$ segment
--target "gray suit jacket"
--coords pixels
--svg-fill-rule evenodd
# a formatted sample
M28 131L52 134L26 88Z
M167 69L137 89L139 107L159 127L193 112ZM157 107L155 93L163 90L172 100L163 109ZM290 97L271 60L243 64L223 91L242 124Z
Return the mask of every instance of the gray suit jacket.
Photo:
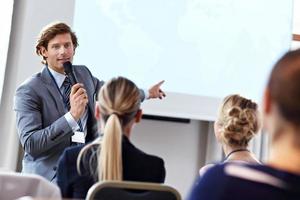
M16 120L19 138L25 152L23 160L23 167L22 171L26 173L33 173L41 175L51 181L55 178L58 160L65 148L70 146L70 139L73 133L64 116L65 112L64 104L57 88L46 67L41 72L34 75L23 83L17 90L15 96L14 109L16 113ZM94 97L97 93L103 82L92 76L89 70L84 66L74 66L74 73L79 83L83 83L88 95L89 103L88 102L87 139L86 137L87 142L93 140L97 135L97 124L94 115Z

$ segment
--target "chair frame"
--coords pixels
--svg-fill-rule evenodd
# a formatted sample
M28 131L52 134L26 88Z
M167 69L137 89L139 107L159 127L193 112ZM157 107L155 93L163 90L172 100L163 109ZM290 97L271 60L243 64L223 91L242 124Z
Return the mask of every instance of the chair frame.
M166 192L170 192L175 195L175 196L177 200L181 200L182 199L181 196L177 190L170 186L162 184L154 183L141 182L129 181L102 181L104 182L99 182L94 184L89 190L86 197L86 200L92 200L94 199L96 194L100 189L108 187L115 188L127 189L142 190L162 191Z

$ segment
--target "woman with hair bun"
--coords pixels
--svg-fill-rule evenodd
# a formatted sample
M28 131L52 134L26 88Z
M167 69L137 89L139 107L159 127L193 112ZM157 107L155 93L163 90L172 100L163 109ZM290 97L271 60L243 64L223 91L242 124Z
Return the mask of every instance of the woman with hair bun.
M224 98L223 102L220 107L217 119L214 124L214 130L217 141L221 143L225 156L224 162L232 161L236 161L250 163L254 163L258 164L260 163L253 154L248 148L249 141L259 132L260 128L260 119L258 109L256 103L239 95L230 95ZM208 164L200 169L199 173L202 175L214 164Z
M140 108L141 101L140 96L140 92L136 85L131 81L123 77L120 77L112 79L104 84L100 90L97 103L95 110L95 117L101 125L103 136L101 136L91 143L83 147L79 146L72 147L65 150L59 162L57 182L64 198L85 198L88 190L95 182L111 180L122 181L120 180L134 181L164 183L165 178L164 160L156 156L147 154L142 151L133 145L130 140L130 136L134 125L141 120L142 112Z

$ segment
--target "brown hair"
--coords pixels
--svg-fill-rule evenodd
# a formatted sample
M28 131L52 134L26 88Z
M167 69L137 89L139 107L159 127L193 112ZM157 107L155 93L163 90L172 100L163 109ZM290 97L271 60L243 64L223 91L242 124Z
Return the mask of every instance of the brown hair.
M276 63L271 73L269 81L267 86L270 92L271 99L277 104L279 111L283 118L290 122L299 127L300 123L300 49L288 52Z
M141 99L140 98L140 92L136 85L131 81L123 77L118 77L110 80L103 85L98 96L101 115L105 123L103 134L103 137L88 145L83 148L78 157L77 164L78 169L80 170L80 160L85 157L87 150L95 148L95 144L97 144L97 166L90 165L88 168L93 175L98 175L98 180L123 180L122 149L122 139L123 129L127 124L133 120L140 108Z
M67 24L60 22L54 22L44 27L40 33L37 40L36 47L36 51L37 55L41 56L43 57L42 62L43 64L47 64L46 59L44 56L42 56L42 51L41 53L42 48L40 47L44 47L46 49L48 48L48 44L50 40L54 38L56 35L61 34L70 33L72 41L74 47L74 51L76 49L78 45L78 41L76 36L75 34Z
M224 142L229 145L234 146L243 147L247 147L249 142L254 135L259 131L260 127L260 121L259 114L257 108L257 104L249 99L247 99L238 95L231 95L224 98L222 105L221 105L218 117L217 122L221 129L221 137Z

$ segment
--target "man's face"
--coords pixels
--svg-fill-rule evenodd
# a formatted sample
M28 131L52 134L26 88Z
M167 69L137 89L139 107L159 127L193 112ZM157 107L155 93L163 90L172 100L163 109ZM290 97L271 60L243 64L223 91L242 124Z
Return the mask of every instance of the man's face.
M66 33L64 34L59 34L49 41L47 49L43 48L42 51L42 55L45 57L49 67L54 70L60 73L64 74L64 70L63 65L64 62L68 61L72 62L74 54L74 48L71 37L70 33Z

